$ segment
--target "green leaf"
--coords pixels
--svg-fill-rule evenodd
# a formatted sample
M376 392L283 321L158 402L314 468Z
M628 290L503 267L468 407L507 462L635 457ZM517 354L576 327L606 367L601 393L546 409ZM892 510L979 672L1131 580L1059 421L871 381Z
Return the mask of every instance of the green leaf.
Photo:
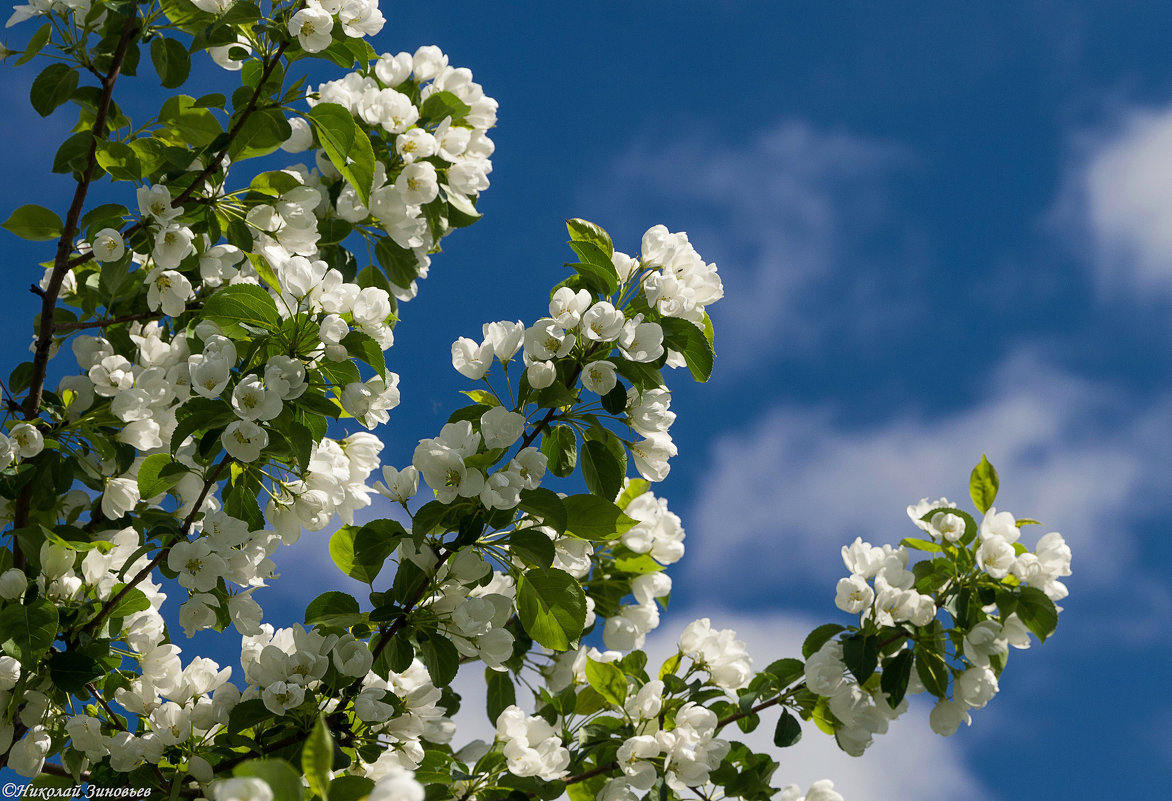
M349 111L341 105L332 103L319 103L309 112L309 119L315 128L319 141L333 165L355 189L363 205L369 205L369 197L374 177L374 156L369 138L365 131L358 127Z
M304 619L305 624L310 625L320 624L328 626L348 627L362 620L359 602L349 594L337 591L329 591L320 595L308 604Z
M471 111L471 107L465 103L457 96L451 92L441 91L431 94L419 109L421 117L439 122L447 117L451 117L453 122L461 120Z
M58 613L56 607L42 597L29 604L10 604L0 614L0 648L7 654L15 658L27 668L34 666L56 639L58 628Z
M274 801L302 801L303 791L300 775L288 762L280 759L257 759L247 761L237 766L233 771L234 777L258 778L266 782L273 792Z
M566 220L567 229L572 241L590 243L599 248L609 259L614 253L613 243L608 233L601 227L591 222L578 218Z
M518 617L524 630L539 644L556 651L565 651L581 636L586 614L585 594L577 580L563 571L551 568L546 570L530 570L523 574L518 581L517 598Z
M173 452L178 449L186 438L198 431L226 425L237 418L232 408L222 400L199 397L193 397L176 410L177 425L171 437L170 447Z
M375 255L387 279L394 285L404 289L410 286L412 281L419 277L420 263L414 251L402 248L388 237L382 237L377 242L375 248Z
M191 66L190 57L187 50L179 41L160 36L152 40L150 48L151 59L160 78L163 87L170 89L177 88L187 80Z
M447 687L455 677L459 669L460 655L454 644L447 637L436 634L420 637L420 657L428 671L433 683L438 687Z
M695 380L707 383L713 369L714 355L713 348L701 329L686 320L672 317L665 317L659 321L663 330L665 346L682 354Z
M915 667L922 683L927 691L938 698L944 698L947 692L949 680L949 670L941 655L931 648L923 645L918 645L915 650Z
M90 146L93 140L92 131L81 131L65 139L55 154L52 169L53 173L81 173L85 167Z
M779 747L788 747L797 743L801 738L802 733L800 724L788 709L783 709L774 733L774 744Z
M567 514L566 532L574 536L590 540L613 540L632 528L638 522L625 515L613 501L591 494L570 495L563 500Z
M573 473L577 459L577 438L573 429L568 426L560 425L554 425L546 428L542 435L540 450L547 458L547 467L553 475L562 478L567 477Z
M604 442L595 440L584 441L581 457L583 475L588 489L592 494L608 499L616 497L621 489L624 475L623 467Z
M530 490L521 490L519 508L524 511L540 518L543 524L552 528L559 534L564 533L567 522L567 514L564 502L556 492L545 488L538 488Z
M485 678L487 686L486 709L489 720L495 723L501 713L506 708L516 703L515 687L511 678L507 672L485 668Z
M49 22L45 22L30 38L20 57L14 64L14 66L19 66L29 61L38 54L51 37L53 30L53 25Z
M925 552L942 552L943 548L941 545L932 541L918 538L905 538L899 543L904 547Z
M137 478L140 495L143 499L153 498L175 486L189 470L187 466L174 460L169 454L154 454L145 458L140 466Z
M881 676L880 687L887 696L887 702L893 709L899 706L905 696L914 660L914 653L910 650L904 650L883 662L883 670Z
M618 274L609 255L593 242L583 241L571 241L570 246L579 257L582 262L569 265L585 277L594 276L605 290L603 294L612 295L617 291L619 284Z
M650 482L641 478L637 478L630 481L616 502L620 509L625 509L632 500L650 490Z
M195 107L195 99L186 95L178 95L170 98L164 103L159 113L159 119L168 129L166 138L174 144L181 146L189 145L197 148L206 147L224 132L221 125L214 115L205 108Z
M46 117L67 100L79 84L79 72L64 63L56 62L46 67L33 81L30 92L30 102L40 116Z
M371 337L356 330L352 330L345 336L341 342L350 356L369 365L381 376L385 376L386 368L384 353L378 344Z
M64 226L58 215L48 209L37 205L27 204L17 208L1 226L21 238L32 241L44 241L56 239L61 235Z
M1025 625L1043 642L1055 631L1058 621L1058 612L1053 602L1044 592L1037 588L1028 586L1021 588L1015 612Z
M54 652L49 659L50 676L55 686L70 694L81 694L85 689L85 685L105 675L105 670L95 659L77 651Z
M131 587L111 609L107 616L108 619L115 619L148 609L151 605L149 600L143 592L135 587ZM118 583L111 590L111 598L122 592L127 586L123 583Z
M555 547L552 540L542 532L531 529L526 529L515 532L509 536L508 541L510 553L519 558L531 567L546 568L551 566L555 556Z
M621 669L615 664L611 662L599 662L588 657L585 669L585 674L589 684L593 688L605 699L612 704L620 707L624 704L627 694L627 680Z
M973 469L970 476L970 495L977 509L983 514L993 505L999 488L999 479L996 470L983 453L981 460Z
M139 180L143 174L143 169L135 152L128 144L98 139L96 150L96 159L99 166L104 170L115 180Z
M762 671L773 677L780 687L786 687L804 675L804 665L802 661L794 658L785 658L774 661Z
M859 634L855 634L843 640L843 661L846 666L856 678L860 685L865 683L875 671L878 663L878 650L875 638Z
M304 745L301 756L301 767L311 792L321 797L322 801L329 801L328 794L329 784L334 758L334 744L323 715L319 714L318 718Z
M346 575L371 585L381 570L386 559L396 548L400 540L408 536L402 525L392 520L385 519L373 521L361 527L343 526L330 537L329 552L334 562Z
M811 632L806 638L802 647L802 654L803 658L808 659L822 647L826 642L839 633L846 629L842 625L830 623L818 627Z
M292 132L291 127L284 115L276 109L265 109L254 112L247 118L230 146L229 155L236 161L268 155L274 152L288 139Z
M223 287L210 297L204 305L202 316L224 326L228 326L238 323L244 323L271 330L279 328L281 319L272 296L265 290L255 284L237 284Z
M374 781L365 777L350 775L342 775L330 781L329 790L331 801L359 801L372 793Z

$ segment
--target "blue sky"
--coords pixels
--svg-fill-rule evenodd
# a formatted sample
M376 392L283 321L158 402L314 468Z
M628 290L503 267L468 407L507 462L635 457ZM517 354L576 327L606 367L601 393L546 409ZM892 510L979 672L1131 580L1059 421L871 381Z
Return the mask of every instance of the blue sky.
M677 379L675 434L681 453L661 490L687 526L689 554L672 572L677 582L657 647L665 650L686 621L703 614L743 632L761 665L794 652L805 628L841 617L832 604L839 548L857 535L892 543L909 532L903 507L926 495L965 500L968 470L984 451L1002 473L1002 506L1063 532L1074 548L1074 572L1059 631L1044 648L1014 653L997 699L951 740L933 736L920 708L859 761L842 756L816 730L780 761L783 782L832 777L849 799L1084 797L1167 786L1172 779L1171 708L1164 685L1172 650L1156 619L1172 600L1168 578L1172 401L1169 312L1172 307L1172 63L1167 54L1167 6L1142 2L974 4L939 2L801 4L730 2L591 3L572 9L541 2L406 4L383 8L389 22L374 44L381 52L437 43L501 102L491 186L481 202L485 220L448 239L417 299L405 307L389 362L402 375L403 403L385 430L385 462L405 465L415 441L438 430L465 384L448 363L449 343L491 319L535 319L565 260L563 218L581 216L608 227L621 250L636 251L642 230L657 222L689 233L699 252L720 265L728 296L714 308L718 369L708 386ZM9 194L0 211L30 201L64 210L71 190L63 176L48 176L53 149L69 126L64 110L44 122L26 106L33 70L7 67L0 85L8 156L0 166ZM14 364L31 335L34 296L23 291L49 253L5 240L11 295L5 317L5 363ZM324 538L281 568L323 585L340 580L319 568ZM275 589L266 608L278 615L288 596ZM31 29L9 31L9 45L18 46Z

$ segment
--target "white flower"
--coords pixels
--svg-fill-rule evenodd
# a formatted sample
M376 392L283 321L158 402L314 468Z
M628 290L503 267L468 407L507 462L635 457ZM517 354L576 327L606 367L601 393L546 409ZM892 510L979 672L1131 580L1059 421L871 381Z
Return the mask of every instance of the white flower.
M397 374L389 372L386 380L379 376L375 376L365 382L357 382L346 385L343 389L340 400L344 409L369 430L389 420L388 410L395 408L400 402L398 383L399 378Z
M962 702L971 708L983 708L998 691L998 681L992 669L988 667L974 666L967 669L957 678L954 685L956 700Z
M406 166L394 183L406 203L414 205L424 205L434 200L438 195L438 185L436 172L434 166L428 162L422 161L416 161Z
M205 537L194 541L181 541L173 545L167 557L168 565L171 569L179 574L177 579L180 585L200 593L206 593L215 589L219 578L227 572L227 561L213 550Z
M313 134L310 125L302 117L289 117L288 122L291 129L291 134L280 147L283 151L291 153L298 153L309 149L313 144Z
M630 449L638 471L646 480L654 482L662 481L668 474L670 470L669 459L677 455L678 451L671 439L666 433L653 433L644 435L645 438L631 445Z
M184 275L172 269L163 269L157 266L147 277L148 282L147 305L153 311L161 309L165 315L176 318L186 310L186 302L194 297L194 292L190 283Z
M392 767L377 780L366 801L424 801L425 795L425 789L415 778L413 772L400 767Z
M12 746L9 753L8 766L19 775L27 777L36 777L40 772L51 745L51 739L44 726L38 725L31 728L19 742Z
M349 37L358 38L375 35L380 32L385 23L385 19L378 7L377 0L344 0L338 15L344 33Z
M216 780L211 786L212 801L273 801L274 793L268 784L264 780L256 778L231 778Z
M281 412L282 406L281 395L276 391L268 389L260 376L254 374L243 377L234 389L232 397L232 405L238 417L244 420L253 421L260 420L265 421L273 419Z
M170 191L165 186L159 185L139 187L136 192L140 213L145 217L149 217L160 223L165 225L182 213L182 207L173 207Z
M627 392L627 408L628 424L637 432L644 435L667 432L676 418L676 414L670 411L671 395L665 387L648 389L640 393L633 386Z
M373 485L375 490L385 497L396 502L405 503L417 493L419 473L414 466L408 466L400 470L390 466L383 466L382 471L384 482L377 482Z
M1016 553L1011 543L999 535L992 534L983 540L976 554L978 563L991 577L999 579L1005 578L1015 563Z
M1010 543L1016 542L1020 535L1020 530L1016 525L1015 517L1010 512L998 512L995 507L990 507L985 514L979 528L979 535L982 540L986 540L992 537L1000 537Z
M133 509L140 499L137 481L131 478L110 478L106 481L101 503L102 514L109 520L117 520L129 511Z
M91 247L95 260L104 263L117 261L122 258L125 253L125 247L122 235L118 230L111 228L103 228L95 236Z
M0 692L12 690L18 682L21 674L21 670L19 662L13 657L5 655L0 657Z
M560 326L558 322L550 318L542 318L535 322L533 326L527 329L524 336L524 344L525 352L532 360L542 361L566 356L573 347L576 340L574 336L568 333Z
M237 461L244 462L251 462L259 458L261 452L268 444L268 435L265 430L251 421L243 420L230 423L221 435L221 442L227 454Z
M379 81L389 87L396 87L409 77L412 71L412 59L411 54L403 52L393 55L387 52L379 58L375 65L375 73Z
M617 385L616 365L610 361L600 360L591 362L584 367L582 373L582 383L587 389L600 395L604 395L611 391Z
M37 428L30 423L18 423L12 427L8 435L15 450L21 458L26 459L34 457L42 451L44 446L43 436Z
M310 53L316 53L326 49L332 41L331 33L333 26L333 19L329 13L319 7L309 6L298 11L289 21L288 28L290 35L297 36L303 49Z
M874 591L861 576L853 575L852 576L840 579L837 585L835 603L838 608L850 614L857 614L869 608L875 596Z
M624 356L631 361L643 363L654 362L662 356L664 351L662 327L658 323L652 322L642 322L640 317L626 322L618 338L620 349Z
M227 71L238 71L242 69L245 59L252 55L253 51L248 39L242 35L237 35L237 41L226 45L208 47L207 52L214 62L223 69Z
M171 224L159 230L155 236L152 257L156 266L165 270L175 270L186 257L194 252L194 234L188 227L175 224ZM147 280L151 282L158 271L152 271Z
M552 361L535 361L528 365L526 372L526 376L531 387L535 389L543 389L552 385L556 379L557 375L556 368Z
M437 46L431 45L419 47L413 57L413 67L414 79L421 83L434 79L448 63L448 58Z
M305 391L307 387L305 366L300 360L283 355L277 355L270 358L265 367L264 376L264 384L269 392L275 393L283 400L291 400L300 397Z
M971 717L965 704L959 701L945 700L940 700L932 709L929 720L930 726L934 732L942 736L950 736L956 733L961 723L971 724Z
M615 309L613 305L606 301L600 301L592 306L581 316L580 329L584 338L592 341L607 342L617 340L623 329L625 320L622 312Z
M578 325L582 314L590 307L592 300L590 293L584 289L575 292L568 287L561 287L554 292L549 305L550 317L554 319L559 326L566 329L572 329Z
M473 340L465 337L461 337L452 344L451 351L453 367L460 373L471 380L478 380L484 377L491 365L494 354L493 344L487 339L479 345Z
M490 449L503 448L508 448L520 438L524 432L526 423L524 415L510 411L504 407L498 406L487 411L481 416L480 428L485 446Z
M519 321L513 322L502 321L483 324L482 331L485 342L491 343L495 357L502 362L508 362L520 348L524 337L524 325Z
M28 585L28 579L24 572L17 568L9 568L0 575L0 597L9 600L16 600L22 597Z
M965 532L965 522L960 516L945 512L937 512L931 519L928 533L937 539L941 539L955 543L961 539Z

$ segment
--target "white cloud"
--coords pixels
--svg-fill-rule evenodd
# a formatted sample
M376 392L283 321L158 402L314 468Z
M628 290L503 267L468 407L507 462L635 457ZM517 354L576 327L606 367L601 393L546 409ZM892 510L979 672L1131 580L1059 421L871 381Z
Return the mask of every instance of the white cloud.
M742 601L776 597L780 586L832 596L832 581L843 572L838 550L858 535L873 542L895 542L911 533L904 507L923 497L945 495L971 509L967 488L970 467L986 452L1001 474L1003 488L997 505L1020 516L1042 520L1049 528L1026 535L1026 540L1055 528L1064 532L1074 551L1075 584L1102 585L1115 578L1132 561L1134 542L1121 528L1124 515L1142 505L1152 475L1161 475L1167 460L1159 444L1168 441L1169 403L1136 414L1126 399L1073 376L1047 368L1035 358L1022 355L991 375L985 393L970 406L942 416L901 415L877 424L855 427L843 424L835 410L781 406L741 430L720 436L712 448L708 483L684 518L691 530L689 554L681 567ZM950 392L947 376L925 377L925 392ZM1135 572L1129 574L1129 586L1135 587Z
M736 344L722 349L732 361L747 353L758 360L764 351L811 347L830 332L863 333L894 324L906 312L913 294L916 236L888 213L887 175L912 163L909 155L897 146L845 132L819 130L804 121L787 121L742 142L728 138L727 132L701 128L691 134L674 131L671 143L645 136L620 156L593 192L619 211L615 216L660 221L674 230L686 229L703 256L719 262L727 296L713 311L723 341ZM842 280L848 269L853 280Z
M1118 127L1109 133L1085 134L1075 148L1076 156L1055 214L1061 230L1092 251L1095 279L1101 293L1111 298L1122 291L1141 296L1152 294L1172 296L1172 109L1159 109L1131 109L1120 113Z

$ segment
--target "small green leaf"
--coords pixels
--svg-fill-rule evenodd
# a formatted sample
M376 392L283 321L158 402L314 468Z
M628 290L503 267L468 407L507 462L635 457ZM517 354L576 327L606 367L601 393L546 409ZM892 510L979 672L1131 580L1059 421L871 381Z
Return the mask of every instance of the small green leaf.
M584 625L586 610L585 596L578 581L563 571L553 568L545 570L531 570L523 574L519 580L516 600L519 619L525 631L538 643L556 651L565 651L580 637Z
M373 521L361 527L343 526L330 537L329 550L331 557L342 572L351 577L371 585L381 570L386 559L395 549L400 541L408 536L402 525L392 520L385 519Z
M539 518L543 524L552 528L559 534L564 533L567 521L567 512L563 501L559 495L551 490L543 488L528 490L521 490L519 508Z
M461 120L471 111L471 107L465 103L457 96L450 92L440 91L431 93L419 109L421 117L439 122L448 117L455 121Z
M783 709L774 733L774 744L779 747L788 747L797 743L801 738L802 733L800 724L788 709Z
M843 640L843 662L861 684L865 683L875 671L878 663L878 654L877 643L874 637L855 634Z
M137 478L140 495L143 499L153 498L175 486L189 470L187 466L174 460L169 454L154 454L145 458L140 466Z
M110 175L112 179L136 181L142 177L143 170L137 155L129 145L122 142L115 142L98 139L96 150L96 158L98 165Z
M160 78L163 87L170 89L177 88L187 80L191 65L189 54L187 50L179 41L159 36L152 40L150 48L151 59Z
M551 566L554 559L556 550L552 540L540 531L528 529L513 532L508 538L510 553L532 567L547 568Z
M883 662L883 670L881 676L880 687L887 696L887 702L892 709L899 706L905 696L913 665L914 653L910 650L903 650Z
M62 62L55 62L46 67L33 81L30 92L30 102L40 116L45 117L67 100L79 84L79 72Z
M570 245L582 262L569 265L585 277L592 277L599 281L604 290L602 294L611 295L617 291L619 284L618 274L609 255L595 243L587 241L571 241Z
M56 652L51 655L49 661L50 676L55 686L71 694L81 694L87 684L104 676L105 670L95 659L77 651Z
M994 503L999 487L999 480L997 471L983 454L981 460L973 469L970 476L970 495L976 507L981 513L985 513Z
M380 346L371 337L356 330L352 330L342 339L341 343L351 357L363 362L370 366L381 376L385 376L386 366L384 354Z
M927 691L938 698L944 698L947 693L950 673L947 666L940 654L930 647L918 644L915 650L915 667L922 683Z
M56 239L61 235L64 226L58 215L48 209L37 205L27 204L17 208L1 226L21 238L32 241L44 241Z
M784 658L775 661L765 668L763 672L767 673L775 679L779 686L786 687L804 675L804 665L802 661L794 658Z
M223 287L217 291L207 300L203 308L202 317L227 326L237 323L244 323L271 330L279 328L281 319L272 296L265 290L255 284L237 284Z
M302 801L303 791L300 775L288 762L280 759L256 759L247 761L237 766L233 771L234 777L257 778L266 782L272 790L274 801Z
M137 588L131 587L111 609L107 616L108 619L115 619L148 609L151 605L149 600L143 592ZM111 590L111 597L117 596L127 587L123 582L113 586Z
M597 247L609 258L613 255L614 249L612 240L608 233L601 227L591 222L578 218L566 220L567 229L572 241L591 243Z
M337 591L329 591L320 595L308 604L303 621L308 625L322 624L328 626L338 626L345 627L353 625L362 619L359 602L349 594Z
M713 369L714 355L713 348L701 329L686 320L672 317L665 317L659 321L663 330L665 347L669 348L682 354L694 379L701 382L707 382Z
M1015 612L1024 624L1043 642L1056 630L1058 619L1058 612L1052 600L1040 589L1026 586L1021 589Z
M566 532L574 536L590 540L613 540L632 528L638 522L623 513L616 504L611 501L593 494L580 494L569 496L563 500L567 514Z
M454 644L447 637L437 634L420 637L420 656L434 684L438 687L447 687L455 677L459 669L460 655Z
M336 103L319 103L309 112L309 119L315 129L319 141L333 165L354 188L363 204L368 205L374 173L374 154L367 133L357 125L349 110Z
M547 466L550 472L554 475L561 478L567 477L573 473L577 460L577 438L573 429L568 426L560 425L554 425L545 429L542 435L540 450L547 458Z
M374 784L373 780L365 777L350 775L343 775L335 778L330 782L329 791L331 801L358 801L370 795L373 790Z
M627 694L627 680L621 669L612 662L600 662L588 658L585 668L585 674L589 684L593 688L604 698L613 705L621 707L625 702Z
M504 709L516 703L515 687L510 676L507 672L485 668L485 678L487 686L486 708L488 717L494 724Z
M27 668L34 666L56 639L58 628L58 612L53 604L41 597L28 604L10 604L0 614L0 649L20 662Z
M604 442L595 440L584 441L581 455L582 469L587 488L593 494L609 500L617 496L622 486L623 468Z
M839 633L846 629L842 625L830 623L818 627L811 632L806 638L802 647L802 657L808 659L819 650L826 642Z
M321 797L322 801L329 801L328 792L334 757L334 743L323 716L319 713L318 718L303 747L301 758L301 767L311 792Z

